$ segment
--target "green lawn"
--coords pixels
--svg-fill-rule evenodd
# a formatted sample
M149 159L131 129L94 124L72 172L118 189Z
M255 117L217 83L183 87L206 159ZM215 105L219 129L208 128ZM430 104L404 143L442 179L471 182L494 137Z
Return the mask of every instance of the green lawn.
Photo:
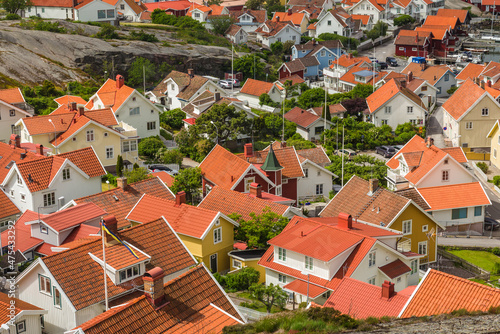
M464 250L452 250L448 252L453 254L490 272L492 272L494 268L494 263L500 263L500 258L492 253L486 251Z

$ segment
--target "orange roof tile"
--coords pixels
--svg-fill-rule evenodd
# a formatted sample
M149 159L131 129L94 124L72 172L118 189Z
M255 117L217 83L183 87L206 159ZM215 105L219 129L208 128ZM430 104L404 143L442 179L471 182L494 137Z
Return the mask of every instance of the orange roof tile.
M328 291L326 288L321 287L314 284L310 284L306 281L301 280L297 279L287 284L282 289L290 291L300 294L304 296L308 296L313 299Z
M294 107L294 108L287 112L284 116L285 119L294 123L303 128L307 128L312 124L318 120L322 118L313 113L298 107Z
M101 265L89 256L88 253L97 254L102 250L102 243L101 238L91 238L73 248L41 259L54 277L75 308L79 310L104 300L103 274ZM192 257L163 219L160 219L121 231L118 237L152 257L145 269L149 270L156 266L161 267L168 276L195 264ZM107 276L108 294L110 298L130 291L143 282L141 278L115 285Z
M427 211L443 210L468 207L491 205L491 201L483 188L479 182L474 182L472 183L467 183L433 187L419 188L417 189L420 194L431 208Z
M118 226L120 229L130 226L130 222L125 219L126 216L144 193L157 197L164 198L168 200L175 200L175 198L171 192L161 181L156 178L148 178L148 179L127 185L125 189L119 187L114 189L74 200L76 204L91 202L100 207L110 215L114 215L118 222Z
M368 67L363 65L364 66L362 66L357 65L349 69L340 79L341 81L348 82L354 85L360 84L364 84L361 82L359 82L355 80L355 73L358 72L365 70L369 71L373 71ZM381 71L383 72L373 72L371 77L367 78L367 80L366 84L373 84L373 80L376 83L384 78L387 74L388 73ZM373 73L375 73L375 79L373 79Z
M213 4L209 6L211 8L212 12L209 14L216 16L221 15L225 7L223 6Z
M57 156L61 158L68 159L90 177L101 176L107 173L106 172L92 147L87 147L80 149L76 150L58 154Z
M160 179L167 187L171 187L172 186L175 179L174 177L169 174L165 171L158 171L160 172L156 172L152 173L152 175Z
M414 45L423 46L430 42L432 36L432 32L426 31L403 30L400 30L396 39L394 43L397 45ZM415 62L410 64L416 64Z
M383 273L391 279L393 279L411 271L411 268L409 267L399 259L396 260L383 266L378 268L383 272Z
M397 236L401 233L389 229L383 228L378 225L369 224L365 222L354 219L352 223L352 227L350 231L357 233L361 235L375 238L379 237L388 236ZM311 220L325 225L334 227L338 227L338 216L333 217L324 217L308 218Z
M176 233L190 236L195 238L202 239L205 235L219 213L219 212L193 206L183 203L178 207L175 201L170 201L145 194L137 203L127 216L126 218L130 221L142 223L163 217L168 221Z
M199 167L200 167L203 176L215 185L217 185L227 189L231 189L244 172L250 167L250 163L245 160L239 158L221 146L220 145L216 145L209 154L202 162Z
M64 210L54 212L54 213L44 215L40 220L44 223L49 226L57 232L61 232L77 225L83 224L87 221L104 216L107 213L93 203L84 203ZM38 223L39 221L38 216L37 219L27 223Z
M421 64L411 63L400 72L407 75L411 71L415 77L426 80L429 84L434 86L441 78L443 76L447 73L450 75L454 76L453 72L452 72L448 66L444 65L440 65L428 66L423 71Z
M96 94L104 105L105 108L111 108L115 114L127 98L136 90L126 85L124 85L118 89L117 87L116 80L108 79L101 87L96 93ZM90 109L93 107L89 104L92 100L84 107Z
M33 311L38 311L40 315L48 313L47 311L14 297L12 297L0 291L0 325L6 324L15 318L10 316L17 316L20 312L25 311L32 311L31 314L36 313ZM12 304L14 309L12 311Z
M458 162L460 163L464 163L468 162L468 161L462 148L460 147L448 147L440 149L452 157Z
M159 310L156 310L149 300L143 295L97 316L77 327L82 329L86 334L105 334L146 332L169 333L222 333L223 327L238 324L244 321L232 303L203 265L199 264L184 274L164 285L165 296L168 303ZM146 322L140 321L148 318Z
M419 96L409 89L401 86L399 82L394 79L391 79L366 98L366 100L370 113L372 113L376 111L399 93L405 96L419 106L424 109L426 109L424 105Z
M304 83L305 82L301 77L296 74L289 76L279 80L280 82L280 83L284 84L286 81L291 80L292 82L292 86L296 84Z
M432 33L433 37L433 39L440 40L444 40L447 35L449 34L447 28L444 26L423 26L415 28L415 31L420 32L428 32Z
M0 100L10 104L14 104L26 102L20 89L21 88L12 88L10 89L4 89L0 90Z
M485 91L489 93L493 98L497 99L500 95L500 90L490 87L486 85L485 87Z
M480 311L487 312L490 307L496 307L500 306L500 290L481 284L432 269L429 269L400 315L401 318L418 317L450 313L457 310L464 309L470 312L475 311Z
M367 57L352 57L352 54L345 54L338 58L338 61L333 62L330 68L333 68L338 65L347 68L357 64L363 62L370 64L371 60Z
M268 94L274 84L271 82L266 82L258 80L250 79L249 77L245 83L242 88L241 87L240 93L251 95L259 97L264 93Z
M318 147L307 149L297 150L297 154L303 159L307 159L323 167L331 163L330 159L323 148L323 147L319 146Z
M393 317L397 317L409 299L409 295L403 294L402 292L396 293L389 299L381 297L383 288L370 284L349 277L345 277L323 306L324 307L331 307L345 314L358 319L365 319L369 317L374 317L379 318L384 316Z
M459 23L459 19L456 17L440 16L428 15L426 18L423 26L444 25L449 26L452 28L450 29L455 29Z
M3 190L0 190L0 219L20 213L20 211Z
M459 23L464 24L466 19L469 14L468 10L464 9L457 9L440 8L437 12L436 16L441 17L456 17L459 19Z
M75 116L75 112L64 113L47 115L42 115L34 117L24 118L22 120L27 130L31 136L35 135L44 134L52 134L55 132L59 133L67 130L72 123L72 121ZM48 121L51 120L52 122Z
M370 19L370 15L351 15L352 19L355 20L360 20L364 26L368 24Z
M202 208L221 212L226 215L230 215L233 213L239 214L243 220L251 220L251 213L260 214L267 209L279 215L283 215L289 210L288 206L276 203L259 198L253 197L248 194L226 189L215 185L198 206Z
M86 101L82 98L79 96L67 95L65 95L54 99L55 102L60 106L64 105L68 106L70 103L75 102L78 104L83 105L87 104L87 101Z
M275 12L273 17L272 20L273 22L277 22L279 17L279 21L284 22L288 21L292 22L295 26L300 26L304 19L305 15L305 13L296 13L288 14L288 12Z
M448 98L442 106L445 111L456 120L461 119L466 113L482 96L486 94L485 90L484 90L469 79L467 79L450 98Z
M274 153L279 163L283 167L282 172L283 177L288 178L295 178L304 176L299 159L295 150L294 147L289 147L275 148L274 143L273 144ZM263 164L265 161L269 150L269 146L262 151L254 151L252 157L248 158L248 162L259 165ZM246 159L243 153L236 155L243 160Z
M21 148L17 148L14 146L0 142L0 180L3 181L5 177L8 173L13 163L21 161L29 161L44 158L43 156L34 153Z
M124 269L125 268L145 261L150 259L151 257L143 252L139 251L133 247L129 247L135 252L138 258L137 258L130 252L127 249L124 245L119 244L115 244L110 246L106 248L106 264L116 270ZM102 249L90 253L102 261L103 257Z
M473 79L479 76L486 66L482 64L480 64L468 63L466 67L462 69L458 75L456 77L457 80L462 80Z

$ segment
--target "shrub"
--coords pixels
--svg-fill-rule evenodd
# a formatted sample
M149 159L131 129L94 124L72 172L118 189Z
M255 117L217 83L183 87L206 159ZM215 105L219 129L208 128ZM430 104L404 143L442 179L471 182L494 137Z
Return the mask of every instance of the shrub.
M451 87L449 90L448 88L447 92L450 96L451 95L458 89L458 86L453 86L455 87Z
M259 272L253 268L246 267L234 273L224 276L221 280L225 283L223 284L219 281L223 287L225 287L229 291L238 291L247 290L253 283L258 283L260 276Z
M157 42L159 41L157 37L153 34L149 34L145 32L141 29L139 32L135 31L131 31L129 35L129 38L133 40L139 40L147 42Z
M500 248L498 247L496 247L492 249L491 252L495 255L500 256Z
M102 176L102 182L110 181L108 182L116 187L117 185L116 177L113 175L109 173L108 173Z
M160 113L160 122L166 124L170 127L174 129L178 129L182 128L183 124L183 119L186 118L186 114L179 108L178 108L166 111Z
M402 15L395 18L394 19L394 25L399 26L401 26L406 25L406 24L415 22L415 20L412 16L408 15Z
M17 15L19 14L12 13L10 13L6 15L5 20L17 20L21 19L21 16Z
M119 37L118 33L116 31L116 27L113 26L108 23L106 23L101 25L101 29L99 31L96 35L97 38L104 39L118 39Z
M484 173L486 174L487 173L489 168L487 164L483 162L479 162L475 164L477 165L477 167Z
M495 263L492 271L492 274L497 275L499 275L500 273L500 263L496 262L498 263Z
M493 182L495 186L500 187L500 175L495 176L493 178Z
M48 22L41 19L37 17L33 18L35 19L25 20L21 21L20 26L26 29L32 30L47 31L57 33L66 33L66 29L62 27L59 26L59 22Z
M165 148L165 146L158 136L154 137L153 135L153 137L149 137L142 140L139 144L139 155L144 156L150 159L153 159L161 148Z

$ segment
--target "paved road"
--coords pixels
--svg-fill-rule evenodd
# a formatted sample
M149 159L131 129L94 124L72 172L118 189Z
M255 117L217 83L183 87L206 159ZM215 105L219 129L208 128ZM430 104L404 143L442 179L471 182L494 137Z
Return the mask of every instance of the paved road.
M464 236L457 237L453 237L449 236L450 237L438 237L438 245L443 246L447 246L470 247L482 247L489 248L500 247L500 239L494 237L491 239L488 237L473 237L467 238Z
M443 132L443 115L442 102L439 98L437 102L437 107L436 111L432 113L428 119L427 128L427 135L431 136L434 140L434 145L440 148L444 148L445 144Z

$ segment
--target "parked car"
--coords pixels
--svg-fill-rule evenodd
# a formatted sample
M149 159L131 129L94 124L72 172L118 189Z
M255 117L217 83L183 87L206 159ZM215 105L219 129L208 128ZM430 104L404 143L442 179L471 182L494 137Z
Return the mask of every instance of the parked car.
M228 80L219 80L218 84L220 87L228 89L232 88L231 82Z
M390 66L394 67L398 66L397 60L393 57L386 57L386 63Z
M388 64L385 62L379 62L378 64L380 65L380 69L386 69L388 68Z
M394 148L396 152L398 152L405 146L403 145L393 145Z
M358 154L354 151L350 149L340 149L337 151L337 155L341 156L343 155L345 156L350 160L355 156Z
M494 230L498 230L500 227L500 223L499 223L495 220L489 217L485 217L484 222L484 230L488 230L489 231Z
M173 176L177 175L178 173L178 171L167 166L159 164L152 164L154 165L149 165L148 168L150 170L153 172L164 171Z
M230 85L232 81L234 87L240 87L240 81L237 79L229 79L226 81L229 81Z
M368 57L372 63L378 63L378 60L374 57Z
M395 148L391 146L378 146L380 147L376 147L376 152L386 158L391 158L396 152Z

